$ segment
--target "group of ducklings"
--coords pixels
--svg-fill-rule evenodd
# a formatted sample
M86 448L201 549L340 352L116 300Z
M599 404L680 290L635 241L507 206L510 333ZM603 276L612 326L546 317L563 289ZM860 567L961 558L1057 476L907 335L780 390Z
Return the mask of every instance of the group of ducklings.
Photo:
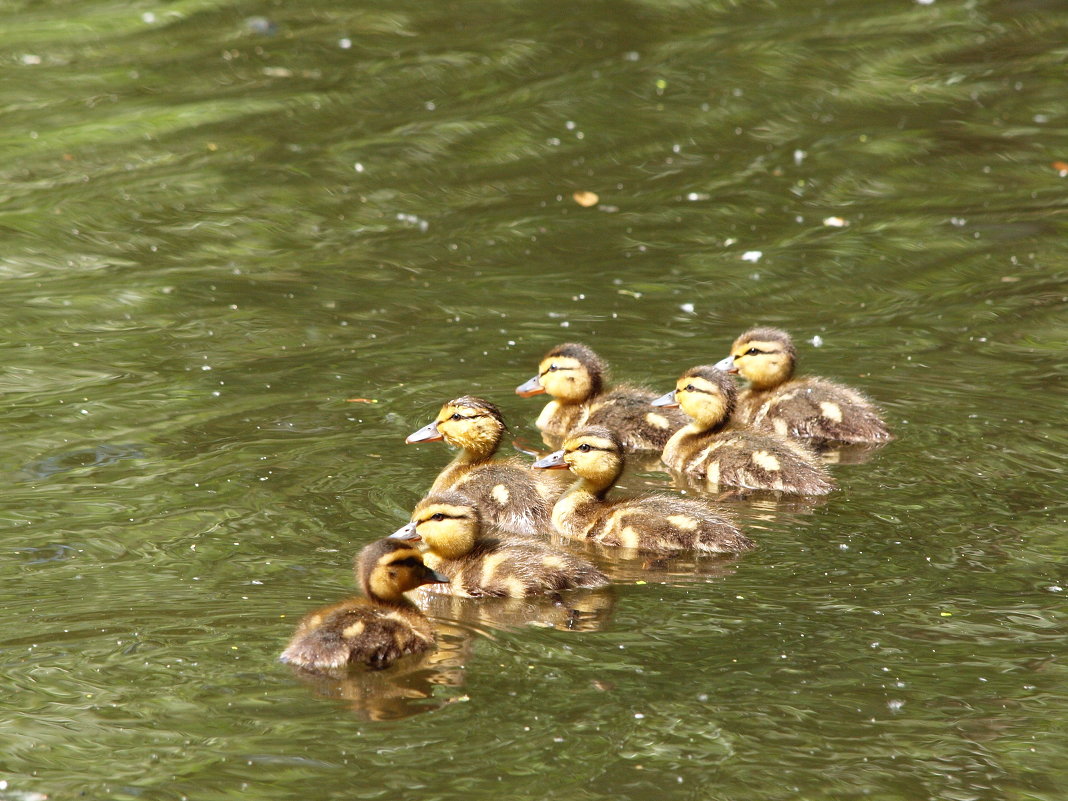
M758 326L737 337L724 360L687 369L665 395L629 385L605 386L605 365L590 348L573 342L554 347L540 362L535 376L515 389L520 396L551 395L536 423L547 445L557 449L530 465L517 459L494 459L507 427L496 404L468 395L446 402L432 422L408 436L406 443L444 441L460 450L413 511L410 521L389 537L367 545L356 558L356 578L365 595L311 612L300 624L280 659L310 671L331 671L359 663L381 669L404 655L432 649L435 638L428 619L404 594L417 588L467 597L555 595L566 589L606 587L609 578L587 559L551 545L543 535L550 534L648 553L739 553L755 546L727 515L701 499L656 493L626 498L607 497L623 471L627 451L658 451L666 468L704 488L730 487L811 495L827 494L836 486L814 449L829 443L882 443L893 439L874 404L855 390L820 377L793 378L798 353L786 331ZM577 478L570 488L556 480L555 470L568 470ZM740 394L730 374L738 374L749 382Z

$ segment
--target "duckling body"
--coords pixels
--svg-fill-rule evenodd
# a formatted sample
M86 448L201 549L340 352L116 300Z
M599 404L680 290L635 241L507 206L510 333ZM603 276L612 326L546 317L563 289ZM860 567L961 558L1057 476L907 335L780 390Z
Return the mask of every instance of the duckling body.
M487 522L515 532L533 534L550 530L552 504L561 494L563 489L559 484L535 473L526 464L516 460L493 460L506 428L498 407L489 401L471 396L464 396L445 403L435 420L406 439L406 443L441 440L460 449L458 455L436 478L430 490L431 494L452 490L461 491L472 499L487 516Z
M368 545L358 554L356 575L365 595L320 608L304 617L280 657L281 661L312 671L335 671L358 663L374 669L386 668L402 656L429 650L434 646L434 633L427 618L403 594L419 586L449 580L425 565L418 550L407 544L383 538Z
M548 443L557 445L573 431L587 425L602 425L616 432L627 450L661 450L673 432L685 424L685 417L672 410L651 410L649 404L656 394L649 390L628 385L619 385L606 391L604 385L605 365L589 347L575 343L567 343L551 349L540 362L537 375L518 387L516 393L526 397L547 392L553 398L543 409L535 423Z
M818 377L793 378L796 362L796 349L787 333L778 329L762 327L745 332L733 342L730 355L714 366L725 372L739 373L749 381L749 387L739 395L737 412L739 420L758 430L773 432L783 436L820 442L881 443L893 439L874 404L859 392L841 384Z
M747 551L755 546L730 520L698 501L657 494L614 500L606 498L624 469L624 449L619 439L611 430L601 426L585 426L569 436L560 450L534 463L537 468L570 469L579 479L553 507L553 525L565 536L652 553L667 553L689 550L708 553Z
M717 368L702 365L689 370L676 381L676 389L654 401L657 406L678 405L691 417L692 421L673 436L664 449L662 460L670 469L699 479L714 488L722 485L816 495L826 494L834 488L832 479L813 453L799 443L773 433L750 430L730 423L737 399L737 388L728 375Z
M580 557L557 549L539 540L508 533L482 523L480 508L473 499L457 492L444 492L425 497L414 509L411 522L390 536L402 540L421 539L429 549L423 557L428 565L451 576L450 584L434 586L435 591L466 597L518 597L556 593L567 589L604 587L609 583L607 577L593 565Z

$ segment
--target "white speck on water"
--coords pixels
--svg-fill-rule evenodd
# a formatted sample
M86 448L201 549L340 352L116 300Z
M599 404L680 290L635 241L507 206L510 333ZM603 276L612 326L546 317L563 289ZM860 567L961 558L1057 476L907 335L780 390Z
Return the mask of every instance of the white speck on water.
M352 45L352 40L348 38L343 38L339 40L338 44L341 49L351 49Z
M211 371L212 367L208 365L202 365L201 368L202 371Z
M142 21L146 24L154 24L157 20L155 13L151 12L144 12L141 16Z
M893 712L899 711L903 706L905 702L900 700L889 700L887 703L888 708Z
M686 313L691 314L695 313L695 307L693 303L684 303L679 306L680 310Z
M793 160L795 165L799 167L807 156L807 152L798 148L793 151Z
M41 56L30 54L26 54L20 57L20 60L22 64L30 66L35 65L39 65L43 62Z
M1057 592L1062 592L1065 590L1060 586L1056 585L1052 585L1047 588L1049 592L1059 593Z
M642 713L635 713L634 716L635 719L644 719L645 715Z
M809 341L813 346L818 348L822 346L824 341L819 335L814 335Z
M706 193L691 192L686 195L686 199L689 201L701 201L710 199L710 195Z
M359 173L363 173L365 169L364 165L357 161L354 165L355 172Z
M560 323L560 327L565 328L571 327L570 326L570 322L568 321L563 321Z
M849 545L845 543L840 543L838 547L839 547L840 550L845 551L849 550Z
M428 111L432 111L436 110L436 104L432 101L428 101L424 103L424 108Z
M640 60L640 54L636 51L628 51L623 57L625 61L630 61L635 62Z
M742 254L741 259L748 262L755 263L761 259L763 255L762 251L754 250L746 251Z
M565 122L565 126L567 130L575 130L578 124L573 121L569 120Z

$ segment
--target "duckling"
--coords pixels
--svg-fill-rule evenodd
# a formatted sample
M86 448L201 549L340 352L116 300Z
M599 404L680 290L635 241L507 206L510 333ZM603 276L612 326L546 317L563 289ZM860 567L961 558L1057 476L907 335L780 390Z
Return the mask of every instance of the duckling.
M609 429L602 426L586 426L573 433L563 444L563 448L535 462L534 468L569 469L580 478L554 506L552 517L555 527L565 536L655 553L695 550L702 552L740 552L756 547L731 521L697 500L655 494L611 501L606 497L624 470L624 450L620 438Z
M815 495L826 494L834 488L833 482L815 455L801 444L771 432L760 432L729 425L737 400L737 387L727 374L711 366L703 365L688 370L676 381L676 389L653 401L655 407L680 406L692 419L691 423L674 434L663 451L662 462L673 470L703 479L709 486L728 485L752 489L763 489Z
M410 522L390 536L400 540L422 540L427 547L426 562L435 569L440 569L452 576L451 582L439 591L465 597L520 597L542 594L552 594L566 589L603 587L609 583L607 577L589 562L572 554L558 550L541 541L505 533L483 525L481 512L475 501L461 492L446 492L429 495L416 505Z
M384 538L371 543L361 550L356 561L355 575L366 597L349 599L314 611L301 621L279 660L312 671L335 671L352 664L364 664L373 669L385 668L404 655L426 651L434 646L434 633L427 619L403 594L422 585L448 582L449 578L426 566L418 549L406 543Z
M429 493L459 490L470 496L486 514L488 522L521 534L533 534L551 530L551 510L553 502L562 494L563 486L531 471L527 465L517 460L493 460L506 428L501 412L496 405L484 399L471 396L462 396L444 404L435 420L407 437L405 443L445 440L447 444L462 449L453 461L438 475Z
M606 368L601 359L587 346L575 343L565 343L550 350L541 361L536 375L515 389L516 393L524 397L547 393L553 398L543 409L535 423L547 441L555 447L574 430L585 425L602 425L617 432L626 450L661 450L672 434L686 423L685 417L673 411L653 412L648 408L656 393L643 388L620 384L607 392L604 385Z
M739 396L738 413L740 419L754 428L795 438L848 443L881 443L893 439L874 404L860 393L846 386L821 378L792 378L795 369L797 353L790 337L784 330L759 326L744 333L732 345L731 354L714 366L727 373L739 373L749 381L749 387Z

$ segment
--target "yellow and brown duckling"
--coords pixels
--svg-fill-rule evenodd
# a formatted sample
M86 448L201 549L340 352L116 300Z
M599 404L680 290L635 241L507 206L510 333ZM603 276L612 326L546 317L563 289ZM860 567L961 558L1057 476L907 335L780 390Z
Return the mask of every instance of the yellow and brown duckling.
M587 426L573 433L564 443L563 448L535 462L533 467L551 469L570 469L579 479L554 506L552 518L555 526L565 536L654 553L668 553L691 549L702 553L748 551L755 546L728 518L717 513L700 501L661 494L653 494L623 499L610 499L606 497L622 473L625 465L624 449L618 436L604 426Z
M418 549L409 544L386 538L375 541L363 548L356 561L355 573L365 597L349 599L314 611L301 621L288 645L280 657L282 661L307 670L331 672L362 663L374 669L386 668L402 656L430 650L434 645L434 632L427 618L403 594L422 585L449 582L448 578L426 566Z
M728 375L715 367L703 365L689 370L678 379L674 390L652 402L658 407L679 406L693 421L672 436L662 454L662 462L673 470L700 479L712 487L729 486L804 494L823 495L834 489L833 481L814 453L802 444L770 432L755 431L730 423L737 400L737 387Z
M450 584L433 587L437 591L467 597L520 597L543 594L553 594L570 589L603 587L609 583L607 577L591 563L573 554L559 550L542 541L508 533L483 524L480 508L472 498L456 491L429 495L416 505L410 522L390 536L399 540L421 540L428 549L424 557L428 565L451 576Z
M451 463L438 475L429 493L457 490L469 495L485 512L488 522L518 533L533 534L551 530L551 507L563 490L559 484L533 472L528 465L517 460L493 460L507 428L498 407L489 401L471 396L462 396L444 404L434 421L408 436L405 443L443 440L460 451Z
M817 377L793 378L797 357L796 348L786 331L768 327L758 327L743 333L732 345L730 355L714 365L724 372L741 374L750 384L739 396L737 413L740 420L758 430L773 431L783 436L825 442L860 443L883 443L893 438L873 403L860 393L844 385Z
M567 342L550 350L541 361L536 375L515 389L516 393L524 397L547 393L553 398L543 409L536 422L547 442L556 447L574 430L584 425L602 425L616 432L627 450L661 450L673 432L686 423L684 416L670 410L650 410L649 403L656 395L651 390L627 385L618 385L608 391L605 387L605 364L588 346Z

